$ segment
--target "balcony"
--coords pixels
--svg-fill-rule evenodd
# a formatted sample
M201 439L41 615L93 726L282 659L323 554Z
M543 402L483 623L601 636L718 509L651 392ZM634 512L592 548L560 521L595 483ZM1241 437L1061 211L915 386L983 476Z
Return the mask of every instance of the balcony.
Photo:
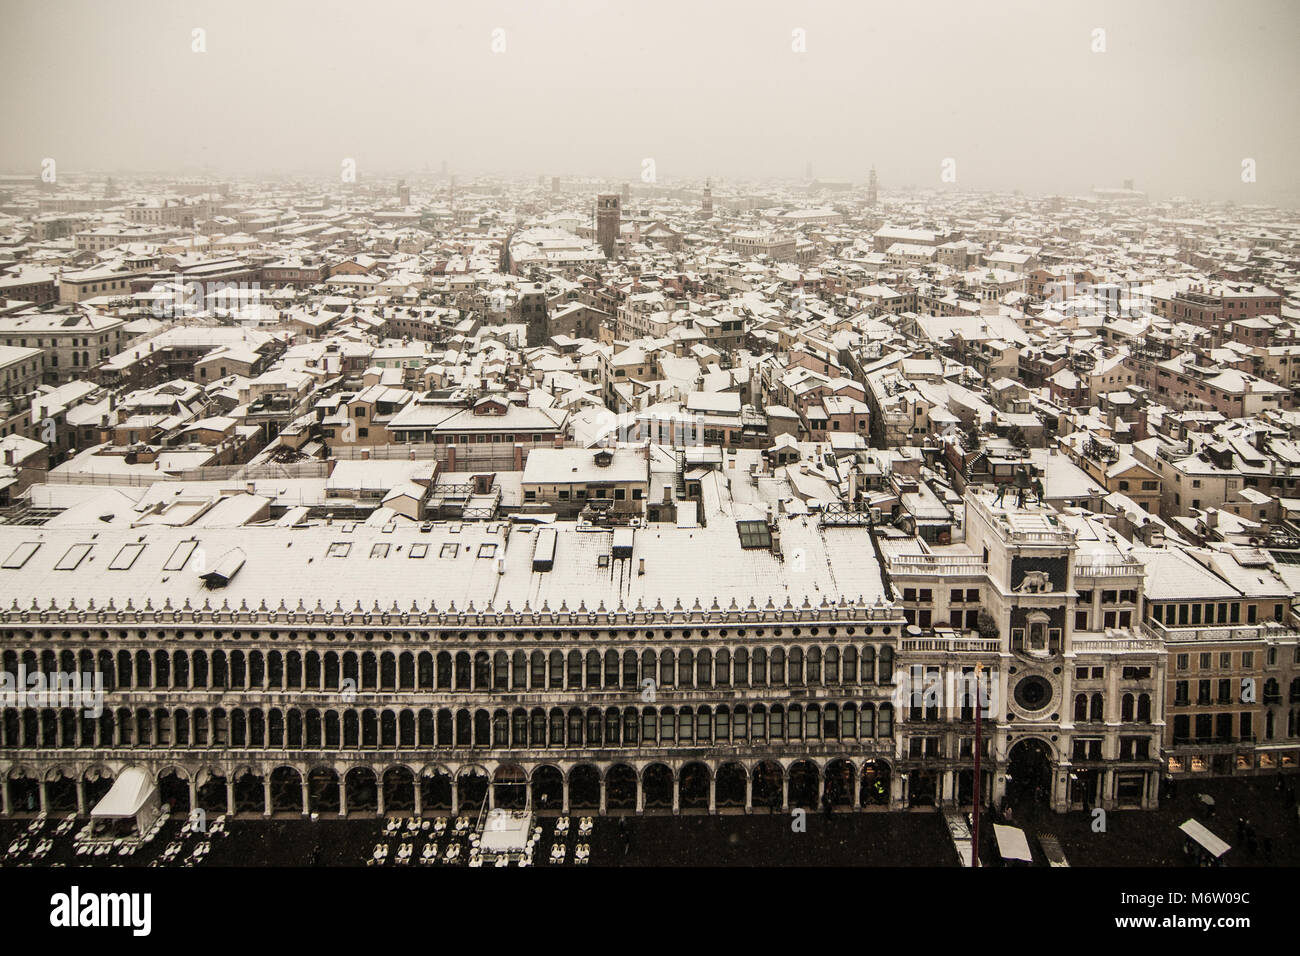
M984 577L988 575L988 565L978 555L953 555L908 554L898 555L888 559L888 568L891 574L899 576Z
M1000 640L996 638L988 639L972 636L975 632L945 632L936 631L933 635L921 637L907 637L899 641L899 654L920 653L956 653L997 654L1000 648Z
M1068 547L1073 541L1073 535L1065 527L1056 524L1055 510L1036 505L1016 506L1014 499L1009 494L999 506L993 493L976 492L967 494L965 500L1007 542L1016 545L1048 545L1056 547Z
M1159 653L1163 651L1163 644L1154 638L1138 636L1127 628L1104 635L1084 636L1077 631L1072 640L1072 648L1077 653L1099 653L1132 652Z
M1271 621L1245 625L1213 626L1206 625L1168 626L1148 618L1141 623L1142 630L1157 640L1171 643L1190 642L1204 642L1257 641L1269 637L1279 637L1292 634L1294 630L1285 624Z
M1144 565L1135 559L1126 559L1122 560L1110 560L1093 562L1089 561L1077 561L1074 568L1074 576L1078 587L1078 579L1090 579L1120 577L1141 577L1144 572Z

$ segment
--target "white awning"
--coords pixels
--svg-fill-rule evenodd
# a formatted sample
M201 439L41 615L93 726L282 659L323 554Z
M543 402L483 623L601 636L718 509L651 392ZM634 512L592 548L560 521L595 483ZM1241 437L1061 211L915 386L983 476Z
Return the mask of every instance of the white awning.
M484 852L514 852L521 851L526 847L530 834L532 822L532 815L525 811L511 811L498 808L489 811L483 831L481 845Z
M1025 834L1022 830L1016 827L996 824L994 826L996 840L1002 859L1032 862L1032 857Z
M1181 825L1179 829L1196 842L1209 853L1216 858L1220 857L1232 847L1215 835L1195 819L1189 819Z
M92 818L134 818L149 800L155 789L152 779L144 770L137 768L127 768L117 777L109 791L92 811Z

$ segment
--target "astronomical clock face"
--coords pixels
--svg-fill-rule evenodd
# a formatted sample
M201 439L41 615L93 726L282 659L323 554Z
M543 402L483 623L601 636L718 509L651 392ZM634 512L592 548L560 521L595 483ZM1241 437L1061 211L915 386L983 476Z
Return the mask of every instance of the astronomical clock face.
M1031 670L1021 670L1010 678L1011 699L1010 708L1019 718L1029 720L1042 720L1055 713L1059 713L1060 686L1058 677L1049 673L1038 673Z
M1027 675L1020 678L1014 687L1014 697L1017 704L1024 710L1028 712L1037 712L1045 709L1050 705L1054 692L1050 682L1040 675Z

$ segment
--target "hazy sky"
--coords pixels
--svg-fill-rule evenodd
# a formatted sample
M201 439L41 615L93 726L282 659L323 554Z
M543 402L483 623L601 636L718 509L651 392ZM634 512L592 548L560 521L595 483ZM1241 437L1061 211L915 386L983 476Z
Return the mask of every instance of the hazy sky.
M802 177L809 162L816 176L862 181L874 162L883 186L939 186L942 160L956 159L957 187L1077 192L1131 178L1152 193L1300 205L1297 153L1300 143L1300 4L1289 0L1123 0L1116 2L768 0L507 0L503 2L273 0L4 1L0 37L0 168L38 173L43 157L55 158L61 170L211 170L220 174L283 172L337 175L343 157L353 157L363 175L448 166L458 174L595 175L638 182L644 158L653 158L661 182L680 177ZM1241 163L1255 159L1257 183L1242 184ZM194 28L205 30L206 53L192 52ZM806 31L806 53L793 51L795 29ZM1093 53L1095 28L1105 29L1105 52ZM504 30L504 52L493 53L495 29Z

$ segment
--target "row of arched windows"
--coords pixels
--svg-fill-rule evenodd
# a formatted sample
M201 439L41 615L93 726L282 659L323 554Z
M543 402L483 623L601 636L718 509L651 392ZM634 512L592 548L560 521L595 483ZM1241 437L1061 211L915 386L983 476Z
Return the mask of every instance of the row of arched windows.
M540 708L488 709L319 710L242 708L227 709L116 708L94 718L72 708L7 710L3 715L3 743L6 748L146 747L351 748L505 748L693 746L703 743L871 739L892 737L895 716L891 704L827 703L681 707Z
M4 670L17 674L20 662L28 673L101 673L104 690L194 688L338 690L345 686L361 690L443 690L454 691L567 690L598 688L640 688L648 678L661 688L835 685L893 683L894 659L892 646L815 646L725 648L582 651L424 651L211 651L87 650L3 651Z
M1151 695L1144 693L1136 695L1127 693L1122 696L1120 718L1122 722L1141 722L1146 723L1151 721ZM1100 722L1105 720L1103 695L1099 693L1088 694L1080 693L1075 696L1074 707L1074 722Z

